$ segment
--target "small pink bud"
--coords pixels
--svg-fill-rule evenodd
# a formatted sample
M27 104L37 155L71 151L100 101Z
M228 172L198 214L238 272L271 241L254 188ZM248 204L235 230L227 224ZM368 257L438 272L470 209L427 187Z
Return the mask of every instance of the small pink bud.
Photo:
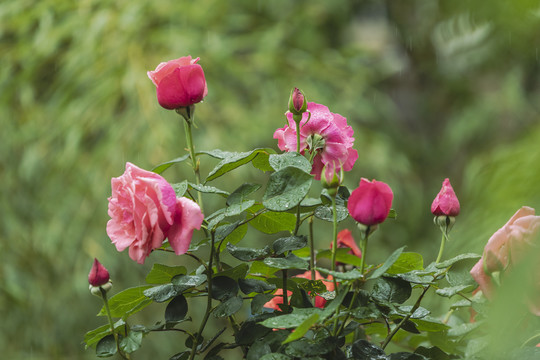
M304 95L299 89L295 87L292 92L289 101L289 111L295 115L300 115L306 111L307 109L307 102Z
M440 191L434 200L431 206L431 211L433 215L438 216L457 216L460 211L460 205L457 197L452 187L448 178L443 181L442 187Z
M95 258L93 265L88 277L89 284L95 287L99 287L108 283L110 278L109 273L105 267Z
M393 197L393 193L390 187L385 183L374 180L372 181L362 178L357 188L350 195L347 206L349 213L357 222L369 227L384 222L388 216L391 208Z

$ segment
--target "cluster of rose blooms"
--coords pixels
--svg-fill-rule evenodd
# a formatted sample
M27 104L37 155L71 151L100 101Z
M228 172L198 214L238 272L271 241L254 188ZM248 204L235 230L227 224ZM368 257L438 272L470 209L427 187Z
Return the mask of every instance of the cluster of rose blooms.
M161 247L167 238L176 255L187 253L194 229L200 229L204 219L200 206L194 201L185 197L177 197L173 187L161 176L127 162L124 174L111 180L112 194L109 200L108 214L111 218L107 224L107 233L119 252L129 248L129 256L141 265L152 251ZM350 171L358 157L357 151L352 148L354 142L353 131L343 116L330 112L326 106L308 101L300 90L296 89L291 94L286 126L275 131L274 136L281 150L309 155L312 163L312 175L327 184L334 182L342 183L343 171ZM535 216L533 208L523 207L498 231L490 238L479 261L470 272L478 283L483 294L489 298L493 296L494 288L493 274L508 271L518 262L530 248L540 225L540 216ZM148 75L156 87L158 103L166 109L174 109L178 112L202 101L208 92L203 69L191 55L157 65L156 71L149 71ZM386 183L362 178L358 186L350 195L347 206L350 216L367 228L374 228L388 217L393 198L392 190ZM460 211L459 202L449 181L445 179L440 192L432 203L431 210L439 225L449 228ZM88 278L92 287L100 287L109 282L109 274L96 259ZM338 234L338 246L351 248L351 254L361 257L361 252L348 230L344 230ZM317 273L316 280L324 280L329 291L334 290L334 283ZM266 305L275 308L283 299L280 295ZM323 307L325 301L321 296L315 299L316 307ZM532 303L532 309L540 316L540 306ZM298 277L310 277L309 272ZM275 294L279 295L282 290L278 289Z

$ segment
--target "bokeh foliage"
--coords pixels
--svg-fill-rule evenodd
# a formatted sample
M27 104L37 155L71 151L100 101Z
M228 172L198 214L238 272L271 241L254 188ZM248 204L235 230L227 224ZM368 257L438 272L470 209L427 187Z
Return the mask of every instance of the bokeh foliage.
M210 91L205 103L197 107L196 146L200 149L219 148L241 152L256 147L277 147L271 133L285 122L283 114L290 88L298 86L312 99L345 116L354 129L360 158L345 182L353 188L361 176L383 180L394 188L398 218L378 234L382 254L405 243L410 250L434 254L438 245L437 230L430 223L429 205L444 178L449 176L463 206L448 253L466 250L480 252L485 241L521 204L539 208L540 150L538 125L540 13L534 0L476 2L462 1L258 1L41 0L9 0L0 3L0 103L2 195L0 199L0 307L2 311L0 347L7 358L94 358L93 352L85 353L81 344L84 331L102 324L93 316L99 307L87 291L86 276L95 255L107 266L120 288L136 285L151 264L138 268L123 254L117 254L105 234L110 178L122 173L126 160L148 169L183 153L184 141L179 117L158 107L153 88L145 73L162 61L190 54L201 58ZM176 179L191 176L187 166L172 170L166 176ZM327 240L320 238L320 246L327 246Z

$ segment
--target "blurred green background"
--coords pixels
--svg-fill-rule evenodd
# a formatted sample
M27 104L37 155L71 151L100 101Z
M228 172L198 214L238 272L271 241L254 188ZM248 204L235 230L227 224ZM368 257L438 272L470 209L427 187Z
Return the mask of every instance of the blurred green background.
M324 1L248 0L242 1L104 0L8 0L0 3L0 168L3 187L0 205L0 347L3 357L11 359L94 359L94 350L84 351L83 333L105 323L96 317L101 301L89 294L86 279L93 257L98 257L112 273L115 291L140 284L154 261L171 261L158 254L140 266L116 251L105 233L110 178L122 174L126 160L147 169L184 153L185 141L179 116L158 106L153 85L145 73L160 62L187 55L201 58L210 94L197 109L196 148L235 151L278 146L272 136L274 129L282 127L290 88L299 86L310 100L327 105L331 111L344 115L355 130L355 147L361 155L353 171L347 173L345 183L352 189L362 176L385 181L393 188L398 219L385 225L372 243L373 261L382 260L393 249L407 243L409 251L419 251L431 263L439 246L439 232L433 225L429 207L444 178L449 176L463 208L453 232L447 255L465 251L481 252L485 242L521 205L540 207L540 128L539 117L540 101L540 9L536 1L377 1ZM159 360L184 347L174 336L151 335L142 348ZM255 170L246 168L215 184L230 191L245 180L260 177ZM193 177L187 163L164 173L171 183ZM325 248L330 239L317 238L318 245ZM203 164L203 174L215 164Z

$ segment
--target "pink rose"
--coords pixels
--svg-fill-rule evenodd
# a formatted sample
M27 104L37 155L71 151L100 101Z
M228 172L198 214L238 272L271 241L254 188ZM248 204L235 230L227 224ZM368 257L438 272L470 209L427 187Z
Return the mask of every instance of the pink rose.
M357 151L352 148L354 141L352 128L348 126L346 118L338 114L331 113L326 106L311 102L307 102L307 112L303 113L300 123L300 152L303 154L307 148L311 152L316 151L311 172L315 177L315 179L320 180L323 167L326 165L327 178L332 178L334 173L339 173L341 168L346 171L350 171L358 157ZM297 132L296 125L291 112L287 112L288 125L275 131L273 138L278 139L278 146L281 150L286 151L293 152L297 150Z
M364 225L369 226L375 225L384 222L390 211L393 198L393 193L390 187L385 183L374 180L371 182L364 178L362 178L359 184L359 187L352 192L349 198L347 207L350 215L358 222Z
M337 248L349 248L350 250L348 253L361 258L362 254L361 250L356 243L349 229L344 229L337 234ZM331 249L333 245L331 241L330 247Z
M104 285L109 282L110 277L109 273L105 267L95 258L90 272L88 276L88 281L91 286L98 287Z
M164 239L168 238L171 247L177 255L185 253L189 247L194 229L200 229L203 219L203 215L198 205L190 199L184 198L177 198L174 189L164 178L157 174L141 169L130 163L126 163L126 169L123 175L111 180L112 190L112 195L109 199L108 213L111 218L107 224L107 233L119 252L129 247L129 256L141 265L153 250L162 246Z
M487 298L492 298L494 290L494 285L490 275L494 272L499 271L506 271L510 270L512 266L518 263L534 246L533 241L540 227L540 216L535 216L535 209L524 206L516 212L504 226L493 234L485 246L482 258L475 265L470 272L472 276L479 285L479 287Z
M460 205L457 197L452 187L448 178L443 181L442 187L440 191L433 201L431 207L431 211L433 215L437 216L441 216L445 215L454 217L458 215L460 211Z
M193 59L189 56L184 57L159 64L154 71L148 71L147 74L157 88L157 96L159 104L166 109L175 109L192 105L201 101L208 94L207 86L203 70L201 66L196 64L199 58Z
M334 291L334 286L333 279L332 275L329 275L328 278L324 278L318 271L315 271L315 279L312 279L312 276L311 271L307 270L305 273L297 275L294 277L301 278L302 278L310 280L322 280L322 281L326 287L327 291ZM315 307L320 308L324 308L325 304L326 304L327 300L320 296L316 296L315 299Z

